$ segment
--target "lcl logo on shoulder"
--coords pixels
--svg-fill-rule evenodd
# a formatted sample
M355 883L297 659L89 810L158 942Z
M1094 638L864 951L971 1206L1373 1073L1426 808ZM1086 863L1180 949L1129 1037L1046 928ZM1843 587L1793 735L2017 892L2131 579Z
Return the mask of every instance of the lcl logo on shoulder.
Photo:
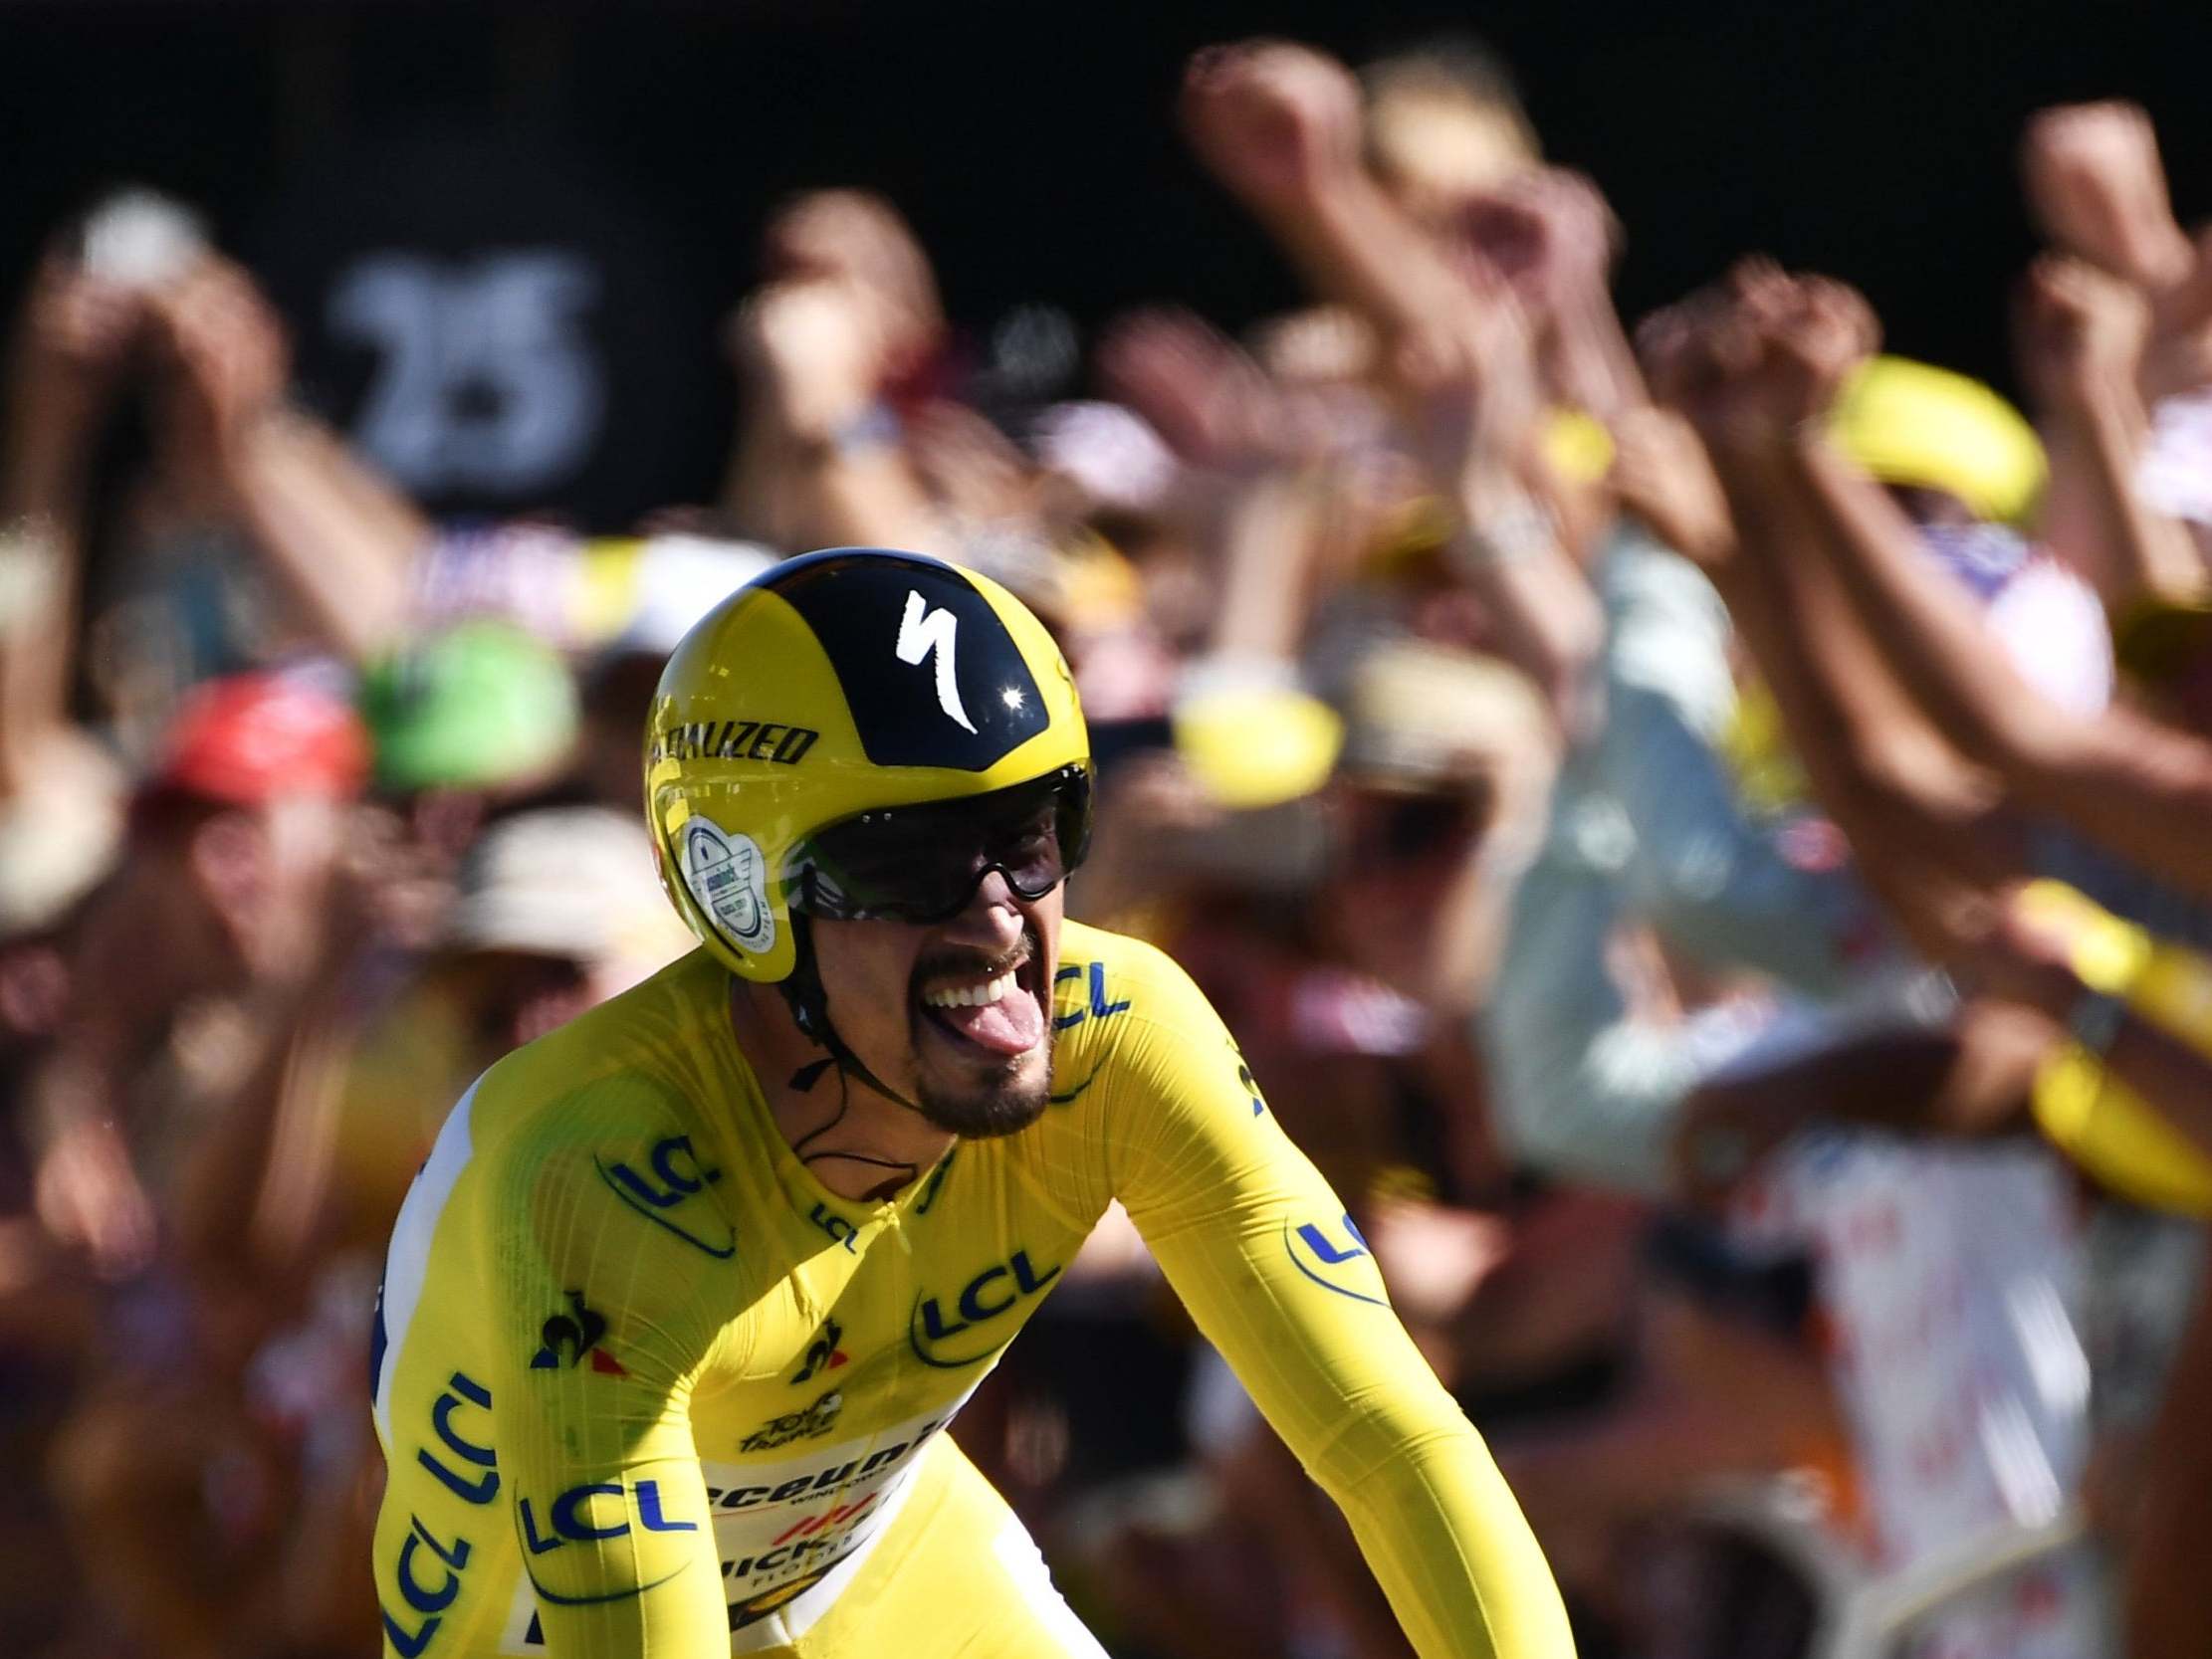
M594 1160L599 1176L621 1201L647 1219L718 1261L735 1256L736 1233L726 1220L687 1212L681 1222L667 1214L723 1178L722 1169L701 1163L687 1135L658 1140L644 1160L650 1173L642 1173L627 1161ZM705 1221L702 1231L692 1230Z
M987 1359L1008 1339L985 1329L1015 1306L1045 1289L1062 1272L1059 1264L1039 1273L1033 1266L1025 1249L1016 1249L1006 1260L980 1271L954 1298L942 1300L934 1295L918 1299L910 1319L910 1348L925 1363L943 1368L958 1368Z
M1282 1239L1291 1263L1302 1276L1335 1295L1381 1307L1390 1306L1368 1243L1348 1212L1333 1223L1283 1223Z

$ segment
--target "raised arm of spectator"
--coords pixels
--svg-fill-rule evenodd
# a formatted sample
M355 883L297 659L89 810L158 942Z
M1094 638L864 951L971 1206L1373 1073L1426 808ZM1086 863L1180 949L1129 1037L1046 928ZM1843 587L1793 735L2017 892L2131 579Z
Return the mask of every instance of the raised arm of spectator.
M1379 331L1386 377L1400 396L1438 487L1461 517L1453 547L1455 569L1496 614L1507 654L1538 683L1564 729L1584 725L1577 710L1601 628L1594 597L1560 545L1556 518L1530 488L1524 468L1538 408L1528 333L1509 291L1496 278L1454 271L1440 251L1389 201L1363 168L1357 84L1342 66L1299 46L1264 41L1200 55L1192 64L1185 91L1185 124L1206 162L1271 230L1318 289L1356 308Z
M1539 166L1508 184L1506 190L1523 205L1540 231L1537 261L1526 282L1515 284L1528 303L1540 309L1548 325L1547 372L1557 397L1602 420L1611 421L1650 402L1649 391L1611 294L1610 276L1620 245L1621 227L1597 186L1586 176L1563 168Z
M142 311L135 294L88 274L69 256L55 251L41 261L10 342L0 414L0 800L16 794L38 770L52 739L68 730L67 708L91 454L127 348L139 327Z
M1416 359L1431 349L1439 320L1466 309L1467 295L1440 252L1384 195L1363 162L1360 90L1344 66L1307 48L1286 42L1261 40L1201 52L1189 64L1183 95L1184 128L1203 161L1276 239L1317 292L1352 307L1379 326L1387 352Z
M2017 311L2016 335L2023 374L2030 385L2052 463L2042 517L2043 540L2097 589L2107 610L2116 613L2145 596L2186 597L2204 587L2205 570L2184 524L2153 510L2137 488L2137 472L2150 424L2137 386L2150 323L2150 302L2140 290L2082 261L2053 255L2037 262L2024 282Z
M873 299L860 286L846 279L812 278L774 284L748 300L733 324L732 341L748 400L725 484L725 508L744 531L786 549L842 544L936 547L942 539L918 476L903 449L896 417L879 399L880 326Z
M888 202L865 191L827 190L802 195L774 216L763 236L763 263L769 279L736 312L727 339L741 379L746 404L724 484L724 511L743 531L786 549L835 544L870 544L944 549L945 536L886 394L893 384L915 372L938 347L945 328L934 279L920 243Z
M2212 891L2212 862L2201 828L2212 808L2212 743L2118 706L2093 717L2077 716L2042 697L2016 669L1965 599L1918 550L1912 530L1895 505L1831 443L1818 421L1793 425L1773 451L1778 472L1803 506L1816 547L1860 617L1860 636L1876 644L1884 662L1942 734L1967 758L1994 771L2015 803L2071 823L2150 872L2198 891Z
M2150 119L2138 104L2104 102L2043 109L2028 123L2021 145L2022 176L2028 209L2055 248L2098 275L2058 277L2041 269L2031 280L2021 315L2023 366L2040 399L2052 466L2042 520L2045 539L2095 585L2114 612L2139 595L2184 593L2203 587L2206 573L2188 529L2148 515L2135 500L2135 467L2149 426L2144 401L2192 390L2212 377L2207 324L2212 318L2212 271L2177 223Z
M2014 1005L2041 1017L2053 1043L2064 1040L2087 1000L2101 987L2083 978L2085 924L2066 907L2036 904L2034 891L2008 894L1994 910L1992 927L1962 963L1965 982L1982 996ZM2212 1157L2212 1058L2161 1024L2155 1007L2138 1007L2128 996L2114 996L2107 1034L2099 1035L2095 1056L2105 1078L2123 1085L2208 1157Z
M1596 721L1594 663L1602 645L1605 621L1591 585L1566 549L1559 518L1519 460L1531 460L1521 442L1534 425L1539 400L1531 342L1517 305L1502 288L1477 307L1465 308L1454 370L1401 385L1401 397L1413 414L1417 446L1437 488L1455 511L1459 524L1445 550L1448 565L1497 620L1503 653L1536 684L1562 732L1572 741L1588 733Z
M1679 431L1660 454L1673 485L1660 494L1649 463L1630 502L1710 573L1776 699L1820 799L1848 836L1867 879L1922 949L1942 951L1954 942L1958 910L1982 884L1998 878L1981 783L1935 735L1891 677L1812 548L1817 528L1781 458L1807 413L1808 384L1791 364L1766 357L1757 326L1761 311L1787 303L1772 268L1747 267L1726 285L1652 318L1642 334L1655 390L1693 424L1709 457L1711 483L1692 491L1680 483L1707 463ZM1837 375L1871 345L1871 321L1838 317L1827 335Z
M327 427L284 403L290 356L281 325L247 273L230 262L212 256L149 303L161 342L182 377L181 416L198 459L213 467L278 585L291 596L306 621L336 651L357 663L377 656L391 645L405 623L413 563L432 533L427 521L402 495L376 476Z
M1820 801L1844 832L1859 870L1912 943L1925 955L1941 958L1956 948L1979 893L2011 870L1992 861L1999 845L1988 833L1989 798L1969 769L1930 732L1889 676L1831 576L1803 552L1812 532L1783 483L1733 459L1721 466L1732 496L1749 505L1745 563L1720 584L1732 617L1757 661Z
M173 1232L179 1249L196 1270L213 1275L244 1274L267 1280L298 1273L306 1266L331 1188L340 1035L337 998L355 937L333 930L301 982L259 985L246 1008L262 1045L238 1086L187 1156L176 1192Z

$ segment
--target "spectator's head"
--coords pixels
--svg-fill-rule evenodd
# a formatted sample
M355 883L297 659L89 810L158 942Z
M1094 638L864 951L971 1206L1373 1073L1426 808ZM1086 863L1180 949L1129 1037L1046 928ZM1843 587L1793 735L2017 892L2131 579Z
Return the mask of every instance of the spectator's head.
M428 972L433 989L451 998L479 1068L672 960L692 944L688 935L670 915L656 885L651 844L634 817L599 806L529 809L492 822L465 855L457 872L456 893Z
M577 728L577 696L572 677L556 651L531 634L499 622L470 622L412 644L366 671L357 699L373 744L373 781L379 794L411 801L479 801L495 796L517 797L548 784L570 762ZM482 814L477 810L450 814L456 821L455 854Z
M1485 43L1461 35L1374 61L1361 71L1368 98L1366 142L1370 164L1378 179L1415 218L1438 227L1449 221L1471 195L1491 191L1540 159L1537 139L1505 63Z
M157 767L133 801L126 876L149 951L206 989L232 989L255 977L295 968L303 942L316 936L331 871L343 848L344 808L361 790L368 768L368 742L358 721L343 701L300 678L252 673L209 682L190 696L166 733Z
M1502 801L1520 793L1529 753L1545 722L1534 692L1520 675L1493 661L1412 642L1378 649L1354 670L1348 694L1345 738L1330 787L1338 834L1328 876L1315 896L1318 926L1329 944L1355 966L1416 996L1432 993L1440 931L1452 922L1451 896L1469 879L1471 862Z
M636 747L661 671L686 631L717 604L774 561L758 545L672 532L653 536L637 545L624 573L631 598L630 615L590 668L582 684L575 772L590 800L634 815L643 809Z

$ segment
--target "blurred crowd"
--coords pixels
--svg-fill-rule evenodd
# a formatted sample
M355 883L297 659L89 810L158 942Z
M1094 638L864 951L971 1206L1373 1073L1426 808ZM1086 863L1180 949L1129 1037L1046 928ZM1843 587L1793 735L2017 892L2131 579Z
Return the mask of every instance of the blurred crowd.
M2022 135L2020 184L2047 243L2012 302L2024 414L1983 383L1881 352L1879 316L1847 286L1756 261L1630 328L1610 295L1624 233L1594 181L1548 163L1500 63L1463 41L1349 69L1304 47L1256 41L1195 58L1175 116L1197 158L1302 278L1311 303L1236 339L1175 308L1120 316L1089 345L1084 398L1033 396L962 344L921 245L889 201L836 189L787 203L720 342L742 395L721 494L609 535L550 518L438 523L291 396L287 330L255 281L168 202L125 194L56 236L12 321L0 420L0 1646L43 1659L364 1656L382 1639L365 1545L381 1472L365 1402L369 1312L390 1222L447 1107L492 1060L684 952L641 823L638 736L662 659L693 620L777 556L836 543L922 548L996 576L1048 620L1078 677L1102 777L1100 824L1071 912L1160 941L1188 964L1238 1034L1254 1085L1343 1194L1421 1347L1493 1445L1561 1578L1592 1659L2203 1659L2212 1633L2212 1313L2198 1287L2212 1160L2212 259L2176 224L2148 119L2120 103L2048 109ZM1345 1529L1185 1322L1127 1223L1110 1219L956 1431L1030 1522L1072 1602L1125 1659L1384 1659L1407 1651Z

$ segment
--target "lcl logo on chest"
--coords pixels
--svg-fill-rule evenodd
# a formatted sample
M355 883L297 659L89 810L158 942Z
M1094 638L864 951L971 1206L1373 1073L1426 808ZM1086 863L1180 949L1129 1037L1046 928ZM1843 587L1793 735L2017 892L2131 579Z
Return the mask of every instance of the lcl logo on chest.
M995 1352L997 1343L988 1338L957 1342L962 1336L992 1322L1046 1287L1062 1272L1058 1264L1038 1273L1024 1248L977 1273L951 1302L957 1317L949 1317L938 1296L920 1298L910 1319L910 1345L917 1356L929 1364L951 1368L973 1363Z

